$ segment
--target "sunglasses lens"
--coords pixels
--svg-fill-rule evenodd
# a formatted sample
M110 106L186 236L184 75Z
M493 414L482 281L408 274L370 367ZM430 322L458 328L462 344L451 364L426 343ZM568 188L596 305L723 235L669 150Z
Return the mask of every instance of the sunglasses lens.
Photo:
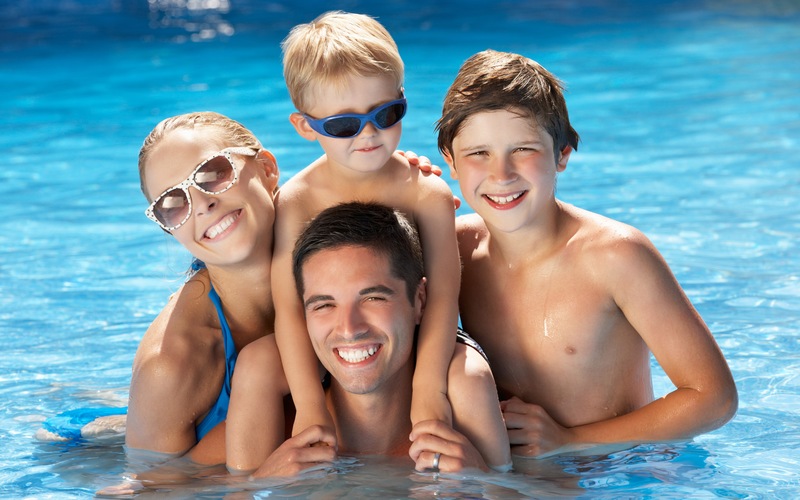
M375 117L375 121L380 128L384 129L392 126L399 122L404 116L406 109L406 105L402 103L397 103L386 107L378 112Z
M332 136L341 138L352 137L356 135L361 127L361 120L353 117L339 117L327 121L322 125L326 133Z
M179 189L174 189L164 194L158 201L153 208L153 212L156 217L164 226L171 227L179 225L185 218L189 209L189 202L183 190Z
M210 159L201 166L195 174L194 181L199 188L210 193L217 193L226 190L234 180L234 171L231 163L226 156L222 155Z

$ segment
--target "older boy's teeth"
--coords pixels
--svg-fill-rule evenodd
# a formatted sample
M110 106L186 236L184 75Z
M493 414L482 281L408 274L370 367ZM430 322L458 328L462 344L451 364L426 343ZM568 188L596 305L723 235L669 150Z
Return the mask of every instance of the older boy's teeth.
M214 238L223 232L234 223L237 217L235 214L231 214L223 219L217 224L213 226L206 231L206 236L210 239Z
M506 204L511 202L522 196L523 192L520 192L515 194L506 196L486 195L490 200L497 204Z
M350 363L357 363L365 360L373 355L377 352L377 348L373 346L366 349L350 349L346 350L342 349L337 349L339 356L346 361Z

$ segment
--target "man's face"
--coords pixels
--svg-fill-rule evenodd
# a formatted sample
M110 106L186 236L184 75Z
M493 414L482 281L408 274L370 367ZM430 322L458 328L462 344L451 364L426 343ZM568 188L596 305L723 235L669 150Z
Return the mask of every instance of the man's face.
M425 296L424 280L418 287L413 305L409 302L404 281L392 276L388 258L362 246L345 246L317 252L303 264L302 273L305 289L303 303L310 339L318 357L336 382L349 393L366 394L390 387L383 385L402 370L413 373L411 358L415 328L421 317Z

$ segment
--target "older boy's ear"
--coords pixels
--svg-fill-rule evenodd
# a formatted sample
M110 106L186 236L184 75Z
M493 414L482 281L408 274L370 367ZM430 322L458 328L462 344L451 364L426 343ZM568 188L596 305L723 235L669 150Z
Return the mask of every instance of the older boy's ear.
M453 159L448 151L442 151L442 155L445 161L449 168L451 178L456 179L458 178Z
M299 135L304 138L310 141L316 140L315 132L311 128L305 118L302 114L298 112L290 113L289 119L292 124Z
M557 172L561 172L565 170L570 156L573 150L573 149L570 145L566 145L560 153L559 159L557 163Z

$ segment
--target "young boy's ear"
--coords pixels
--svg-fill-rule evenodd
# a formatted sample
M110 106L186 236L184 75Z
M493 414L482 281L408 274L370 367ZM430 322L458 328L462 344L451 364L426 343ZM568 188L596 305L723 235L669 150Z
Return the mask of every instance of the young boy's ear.
M454 162L452 157L448 151L443 151L442 155L445 161L449 168L451 178L456 179L458 178L457 174L457 170L455 169Z
M570 156L573 150L573 149L570 145L566 145L560 153L559 159L557 163L557 172L561 172L565 170Z
M289 119L292 124L299 135L304 138L310 141L315 141L316 137L315 133L308 124L305 118L300 112L291 113Z

